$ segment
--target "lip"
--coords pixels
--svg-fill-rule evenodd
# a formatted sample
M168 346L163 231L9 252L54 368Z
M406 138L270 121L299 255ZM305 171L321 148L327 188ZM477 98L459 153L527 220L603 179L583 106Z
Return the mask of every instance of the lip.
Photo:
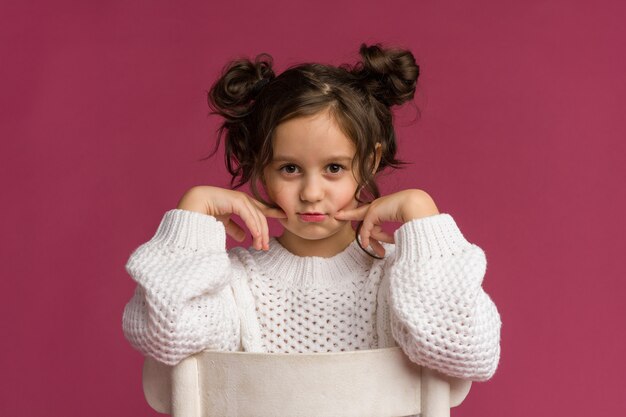
M306 222L321 222L325 220L327 216L327 215L323 213L316 213L308 212L306 213L298 213L298 217L301 221Z

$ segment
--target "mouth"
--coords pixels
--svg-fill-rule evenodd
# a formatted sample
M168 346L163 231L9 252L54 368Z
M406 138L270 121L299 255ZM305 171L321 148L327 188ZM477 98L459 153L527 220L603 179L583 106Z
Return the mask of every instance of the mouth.
M320 222L324 221L327 217L327 215L323 213L312 212L308 212L306 213L298 213L298 217L301 221L306 222Z

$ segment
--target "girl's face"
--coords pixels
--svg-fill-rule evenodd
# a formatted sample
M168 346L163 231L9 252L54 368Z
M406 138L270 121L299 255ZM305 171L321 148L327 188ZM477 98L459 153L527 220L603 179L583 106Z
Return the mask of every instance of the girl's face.
M278 125L275 131L273 146L273 160L264 170L264 185L269 196L287 215L287 219L279 219L285 230L283 235L279 238L280 243L293 253L302 256L332 256L342 250L354 240L355 236L350 222L335 220L333 215L341 209L356 208L358 203L354 197L358 184L351 167L357 149L352 141L344 135L326 110L314 115L292 119Z

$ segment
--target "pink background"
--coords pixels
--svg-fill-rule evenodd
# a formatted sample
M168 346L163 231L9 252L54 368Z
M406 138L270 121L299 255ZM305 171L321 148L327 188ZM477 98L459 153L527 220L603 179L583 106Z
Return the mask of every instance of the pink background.
M400 45L412 49L422 70L416 102L423 114L417 123L409 106L398 112L400 157L414 164L383 181L386 192L412 187L428 190L442 211L452 214L466 237L486 250L489 265L483 286L497 304L503 320L501 365L491 381L475 384L465 403L453 411L453 416L624 415L626 362L624 257L624 181L626 86L626 7L622 1L385 1L373 6L324 0L313 2L282 1L211 4L207 1L2 2L0 83L2 210L0 222L2 345L0 416L153 416L143 399L140 381L142 357L123 339L120 316L135 286L123 268L131 251L151 237L165 211L175 207L184 190L198 184L227 184L221 155L208 162L197 161L211 148L218 119L209 115L204 94L228 59L264 52L274 55L277 71L301 61L354 62L360 42Z

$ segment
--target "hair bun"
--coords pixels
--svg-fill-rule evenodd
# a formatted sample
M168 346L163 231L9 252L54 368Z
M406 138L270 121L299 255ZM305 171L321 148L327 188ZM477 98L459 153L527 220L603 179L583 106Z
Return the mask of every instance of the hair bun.
M379 44L368 46L363 42L358 50L363 60L355 66L352 72L364 85L374 97L387 106L400 105L412 99L415 93L417 80L419 76L419 68L412 53L408 50L392 48L385 49Z
M275 77L273 69L273 58L268 54L262 53L257 55L253 61L245 58L232 61L223 68L222 73L210 90L208 96L208 102L214 113L218 114L230 121L238 119L247 115L254 100L266 84Z

